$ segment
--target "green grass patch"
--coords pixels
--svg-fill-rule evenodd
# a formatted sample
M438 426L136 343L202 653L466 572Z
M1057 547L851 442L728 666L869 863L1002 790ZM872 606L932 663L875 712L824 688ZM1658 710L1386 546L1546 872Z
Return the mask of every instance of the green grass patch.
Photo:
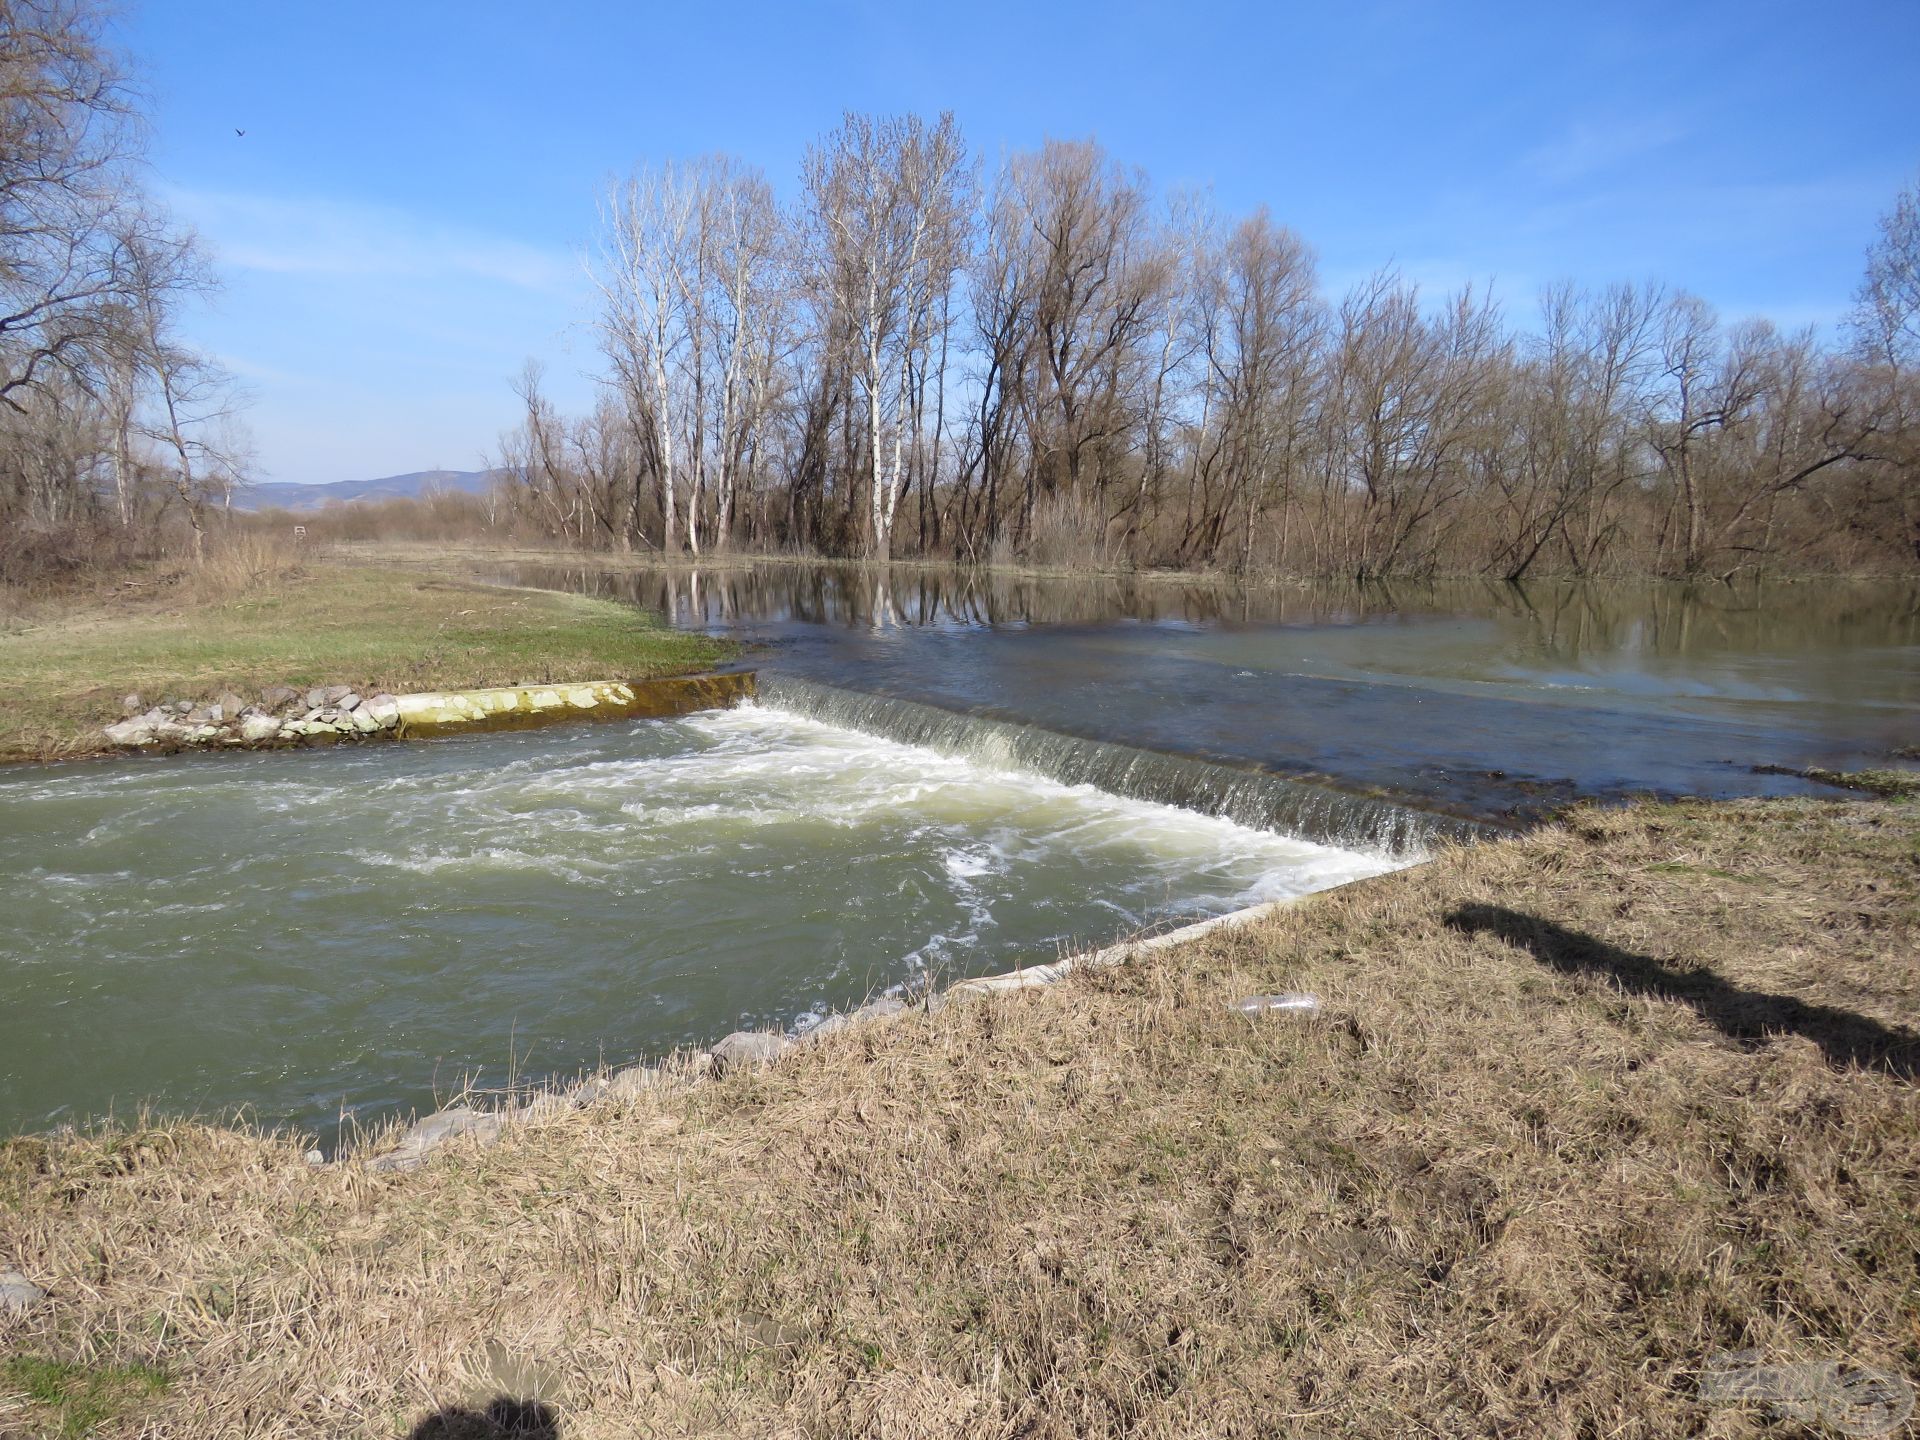
M0 1386L25 1400L33 1414L37 1427L32 1433L69 1440L89 1435L142 1401L165 1393L170 1382L164 1371L142 1364L71 1364L18 1354L0 1362Z
M120 718L121 697L138 692L147 703L212 697L227 688L250 695L269 685L349 684L365 693L648 678L705 669L730 653L724 642L677 631L631 606L586 597L489 586L392 567L321 563L264 581L227 598L198 602L187 584L159 585L0 637L0 760L60 757L104 749L99 728Z

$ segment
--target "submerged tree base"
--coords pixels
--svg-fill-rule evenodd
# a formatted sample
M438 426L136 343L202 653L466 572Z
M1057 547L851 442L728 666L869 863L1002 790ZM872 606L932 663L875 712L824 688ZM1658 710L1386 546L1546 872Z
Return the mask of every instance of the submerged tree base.
M643 1089L390 1177L305 1163L303 1143L184 1123L101 1137L17 1140L0 1151L0 1249L49 1299L0 1323L0 1348L51 1366L138 1367L170 1377L166 1391L126 1398L96 1434L332 1431L385 1437L507 1397L537 1405L569 1440L650 1434L1677 1434L1764 1421L1715 1411L1726 1355L1755 1349L1765 1364L1858 1364L1910 1382L1920 1156L1914 948L1920 941L1920 807L1905 802L1769 802L1588 811L1528 837L1479 846L1138 963L852 1030L696 1090ZM1233 1002L1285 990L1316 993L1319 1013L1248 1017ZM45 1419L50 1400L3 1380L0 1413Z

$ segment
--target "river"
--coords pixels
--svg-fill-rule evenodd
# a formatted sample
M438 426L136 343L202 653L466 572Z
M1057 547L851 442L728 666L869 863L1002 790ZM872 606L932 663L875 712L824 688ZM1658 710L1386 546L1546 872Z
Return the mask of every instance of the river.
M704 569L507 568L499 578L624 599L753 646L747 663L770 672L1086 736L1389 796L1427 809L1499 823L1529 821L1579 798L1835 793L1802 780L1754 771L1757 764L1843 769L1888 764L1891 750L1920 742L1920 589L1905 582L1810 581L1688 587L1669 584L1487 583L1239 587L1161 577L1077 578L768 563Z
M1753 765L1875 765L1920 739L1920 619L1911 587L1849 584L1706 589L1476 586L1311 590L763 564L646 571L514 568L493 578L619 597L743 642L763 699L736 711L399 745L15 768L0 774L0 1134L157 1108L297 1127L335 1145L354 1128L436 1105L469 1084L494 1089L704 1043L740 1026L796 1027L874 994L1051 958L1063 949L1343 883L1416 859L1434 840L1511 828L1578 797L1834 793Z

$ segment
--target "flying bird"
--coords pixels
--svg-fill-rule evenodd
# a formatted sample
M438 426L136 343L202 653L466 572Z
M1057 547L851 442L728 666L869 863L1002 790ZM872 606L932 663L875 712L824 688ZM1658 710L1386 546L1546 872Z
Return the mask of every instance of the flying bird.
M235 131L236 136L240 137L244 137L247 132L243 129L236 128Z

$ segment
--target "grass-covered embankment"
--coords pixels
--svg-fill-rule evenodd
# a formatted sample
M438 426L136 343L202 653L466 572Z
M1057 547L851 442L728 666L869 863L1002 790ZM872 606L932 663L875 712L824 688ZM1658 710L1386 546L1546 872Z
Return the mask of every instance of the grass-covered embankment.
M0 761L71 756L107 749L99 728L121 718L121 698L137 692L150 704L176 699L209 699L226 689L252 696L268 685L349 685L365 693L554 682L639 679L703 669L728 652L724 643L672 630L629 606L584 597L492 587L400 566L320 561L273 568L212 588L192 575L152 577L137 587L43 610L33 623L0 635Z
M21 1320L0 1317L0 1427L58 1434L60 1401L31 1377L124 1377L98 1435L401 1436L439 1405L480 1407L498 1391L550 1403L566 1440L644 1435L1297 1436L1762 1434L1760 1412L1710 1411L1698 1389L1708 1357L1730 1350L1920 1374L1920 1041L1920 806L1866 801L1685 805L1600 813L1312 900L1269 922L1037 992L970 999L803 1047L775 1068L561 1114L484 1151L454 1149L404 1177L304 1164L300 1145L183 1124L101 1139L20 1140L0 1151L0 1254L52 1297ZM1229 1001L1284 988L1319 992L1323 1014L1248 1020Z

